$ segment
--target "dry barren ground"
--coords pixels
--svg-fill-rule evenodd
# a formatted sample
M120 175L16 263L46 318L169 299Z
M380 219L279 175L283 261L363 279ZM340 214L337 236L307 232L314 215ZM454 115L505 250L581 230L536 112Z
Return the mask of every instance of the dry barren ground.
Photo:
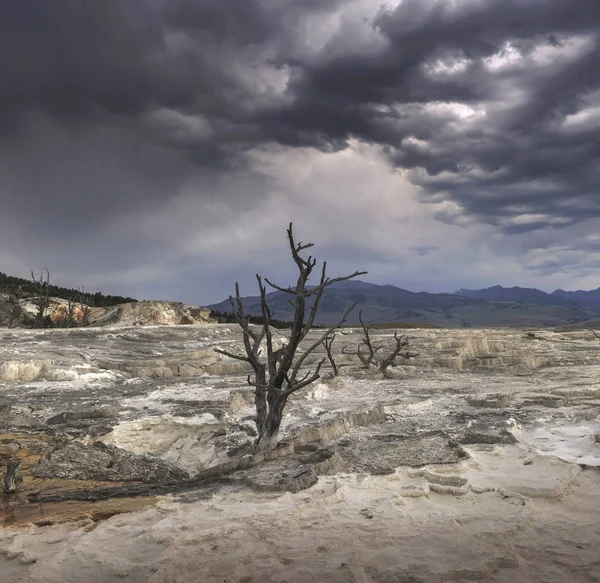
M388 379L361 369L348 358L340 378L324 378L293 398L284 422L281 447L264 459L252 457L252 396L239 362L219 357L212 348L239 348L240 336L233 325L192 326L0 332L0 457L21 460L19 492L3 496L0 538L0 580L8 582L134 582L369 581L384 582L494 581L600 581L600 342L589 332L556 333L549 330L409 330L418 359L394 368ZM358 330L348 330L336 340L337 348L358 343ZM379 341L391 341L391 331L377 331Z

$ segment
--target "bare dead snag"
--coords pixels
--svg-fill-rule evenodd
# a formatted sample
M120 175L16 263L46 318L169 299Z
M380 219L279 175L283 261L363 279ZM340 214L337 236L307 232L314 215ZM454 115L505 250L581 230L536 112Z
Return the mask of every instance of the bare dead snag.
M89 314L91 299L90 294L86 294L83 285L80 290L78 299L80 311L79 326L87 326L89 323Z
M372 329L372 325L366 325L362 318L362 312L359 312L359 319L363 332L363 336L360 343L354 352L348 352L346 346L342 350L343 354L355 355L359 358L364 368L369 369L372 365L376 365L383 374L389 366L393 365L396 358L401 357L407 360L419 355L408 350L409 344L408 335L399 335L398 332L394 332L394 339L396 344L392 352L385 357L379 359L377 353L386 346L384 344L374 345L370 333ZM366 347L366 353L361 350L362 345Z
M333 356L332 349L332 345L335 338L335 331L331 336L323 340L323 347L325 348L327 356L332 368L334 376L338 376L340 369L346 364L337 364Z
M346 351L347 347L343 347L342 352L344 354L352 354L357 356L363 365L364 368L370 368L371 364L375 364L376 353L383 348L383 345L374 347L370 336L370 332L372 328L372 325L366 325L362 318L362 310L359 313L359 319L363 332L363 337L361 338L361 342L353 353ZM366 346L367 351L365 354L360 350L362 345Z
M327 278L325 261L322 266L319 284L307 289L307 282L317 262L312 256L305 258L299 254L314 245L310 243L296 243L293 236L292 223L290 223L287 233L291 254L299 272L295 287L281 287L265 278L266 285L290 295L290 303L295 309L287 342L275 349L270 324L272 315L266 299L266 288L260 275L256 276L260 293L263 322L258 332L254 330L249 325L249 317L245 314L238 284L235 284L236 296L230 298L234 318L242 329L245 354L241 355L220 349L214 349L219 353L249 364L254 372L247 379L249 384L254 387L256 416L257 435L256 452L268 450L276 446L284 409L290 396L320 378L320 370L326 359L319 361L314 370L301 374L302 366L308 357L344 322L355 304L351 305L336 324L325 330L319 338L299 354L299 346L313 326L324 291L328 287L336 282L345 281L366 273L358 271L348 276ZM262 357L261 345L264 341L267 356ZM313 299L312 307L307 305L307 298Z
M52 315L53 323L56 326L62 328L69 328L74 324L76 317L76 295L72 294L67 300L67 304L66 307L62 305L58 306Z
M31 277L34 289L34 301L36 308L36 313L34 321L34 328L44 328L44 319L45 313L50 304L49 290L50 272L46 267L37 277L31 269Z
M600 339L600 335L593 330L591 330L595 337L599 339Z
M87 325L89 317L89 298L84 292L84 288L83 287L72 294L67 301L66 312L59 315L58 326L63 327L70 328L74 326L82 326Z
M419 355L416 353L412 353L408 350L409 344L408 336L404 335L399 335L398 332L394 332L394 337L396 345L392 352L386 357L382 359L379 365L379 368L381 372L385 373L387 368L392 365L397 357L403 357L406 361Z
M238 360L246 362L250 365L254 372L254 378L248 376L247 382L255 387L255 405L257 413L256 423L259 435L265 430L264 421L267 415L265 398L263 393L267 390L266 379L266 364L259 359L260 347L269 326L267 321L263 322L262 330L257 334L250 326L249 317L245 315L242 300L239 289L239 285L236 281L235 288L236 292L235 301L232 295L229 298L234 318L242 329L243 339L245 351L245 356L236 354L220 349L214 351Z

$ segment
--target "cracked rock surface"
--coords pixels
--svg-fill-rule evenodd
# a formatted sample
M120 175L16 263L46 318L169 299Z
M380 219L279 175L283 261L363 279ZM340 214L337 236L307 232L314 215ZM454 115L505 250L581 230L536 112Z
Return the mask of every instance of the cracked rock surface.
M338 340L336 360L347 365L335 379L326 368L322 379L292 396L286 410L277 450L254 457L253 393L247 384L244 364L213 352L215 347L241 352L241 336L233 325L200 326L93 328L69 330L0 330L0 459L20 459L18 493L3 497L0 566L6 581L197 581L236 581L283 580L380 581L544 580L599 581L600 511L595 501L600 493L600 342L589 333L507 329L473 330L408 330L412 347L420 357L394 367L387 376L360 368L340 347L358 345L360 331L347 328ZM392 343L393 331L376 330L376 341ZM314 366L322 354L307 359Z

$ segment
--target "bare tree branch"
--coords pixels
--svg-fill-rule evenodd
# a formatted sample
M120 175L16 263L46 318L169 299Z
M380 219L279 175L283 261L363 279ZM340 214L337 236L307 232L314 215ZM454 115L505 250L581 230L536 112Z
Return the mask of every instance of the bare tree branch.
M315 372L310 376L310 372L301 380L297 382L283 392L283 396L288 396L302 388L314 382L320 378L320 370L325 360L326 359L322 359L317 365Z
M293 366L291 378L291 384L294 385L296 376L305 359L321 345L325 339L331 335L333 331L340 327L346 320L349 314L356 306L356 302L354 302L346 311L338 322L329 328L311 345L307 348ZM290 392L290 394L298 389L293 388Z
M271 287L279 291L290 294L295 295L296 292L289 286L286 288L277 285L273 283L267 278L265 276L265 282Z
M240 355L235 354L225 350L217 348L212 349L218 353L237 360L244 361L249 363L250 359L246 356Z
M34 322L34 328L44 328L44 319L45 313L50 304L49 289L50 273L48 269L44 268L38 277L36 276L32 269L30 272L32 281L35 291L35 297L34 302L36 306L36 314Z
M320 285L310 289L307 293L307 296L314 295L312 294L318 293L320 287L324 288L336 283L349 280L358 276L368 273L364 271L357 271L350 275L341 277L337 277L332 279L328 279Z

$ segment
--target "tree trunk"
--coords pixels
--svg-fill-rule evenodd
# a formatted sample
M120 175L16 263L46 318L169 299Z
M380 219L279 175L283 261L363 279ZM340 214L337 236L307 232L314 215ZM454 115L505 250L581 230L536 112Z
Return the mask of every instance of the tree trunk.
M262 427L262 432L259 427L259 434L256 445L256 452L258 453L273 449L277 444L280 425L282 420L283 411L288 398L276 397L271 404L268 411L266 422Z
M255 397L256 420L257 432L259 437L266 433L268 412L267 405L267 393L268 391L266 386L266 372L264 368L255 374L255 380L256 384L254 393Z
M338 323L326 330L319 340L306 349L295 361L298 346L312 328L325 287L354 278L367 272L356 272L348 276L329 278L326 274L326 262L322 265L320 283L307 289L307 282L317 261L311 255L306 259L300 256L301 252L313 246L312 243L295 243L290 222L288 230L288 239L293 259L299 271L296 287L281 288L265 278L265 282L274 289L293 296L294 315L289 336L283 346L274 349L270 324L272 314L267 302L267 292L260 275L256 275L260 292L262 319L262 328L259 333L250 328L250 317L245 314L238 283L235 284L236 296L229 297L234 318L242 328L246 357L218 348L214 350L231 358L248 362L255 374L248 377L248 384L254 386L256 414L255 420L258 434L255 446L255 452L262 452L276 447L279 430L285 405L290 395L320 378L319 371L325 359L319 361L314 372L310 371L298 379L299 370L306 357L331 337L334 330L342 325L355 304L346 311ZM263 340L267 347L266 363L259 360ZM314 299L306 318L307 299L311 295ZM337 366L332 361L332 365L335 371Z

